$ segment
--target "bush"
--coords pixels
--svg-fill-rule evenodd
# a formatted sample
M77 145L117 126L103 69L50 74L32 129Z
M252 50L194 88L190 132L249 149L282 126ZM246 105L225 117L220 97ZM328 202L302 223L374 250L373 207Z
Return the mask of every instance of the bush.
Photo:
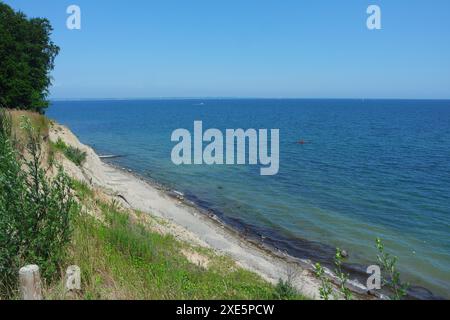
M275 288L275 290L274 299L279 300L291 300L296 299L299 295L297 291L289 280L285 281L284 281L280 279L278 283Z
M327 275L326 276L325 270L321 264L320 263L316 263L314 267L314 271L316 276L320 281L321 283L321 287L320 285L319 290L320 298L323 300L329 300L333 293L333 288L330 280Z
M40 136L34 131L28 119L24 119L22 127L28 135L28 141L26 148L26 155L18 155L14 149L10 134L11 130L10 120L5 113L1 111L0 116L0 276L0 296L11 297L17 287L17 276L19 268L27 264L36 264L40 266L44 280L51 281L57 273L59 264L64 258L66 245L70 242L72 216L77 211L70 192L70 181L61 168L55 178L51 179L47 178L44 170L40 167L41 151Z
M383 243L381 239L377 238L376 241L376 247L378 251L377 259L385 275L382 279L383 286L387 287L392 293L390 297L391 300L401 300L407 296L409 285L408 283L403 283L400 278L400 274L397 268L397 264L398 258L389 254L385 252L385 248Z
M51 83L50 71L54 68L54 62L55 58L59 52L59 48L51 41L50 37L52 30L50 23L47 19L36 18L28 19L22 12L16 12L10 7L0 1L0 105L9 108L14 108L40 112L43 113L48 106L47 95L48 97L48 89Z
M339 289L345 300L352 300L353 296L350 290L347 286L347 285L349 278L349 274L348 274L344 272L342 267L344 258L343 250L342 250L338 248L337 247L334 261L335 265L335 273L338 279L339 283Z
M86 159L86 153L77 148L71 147L73 146L68 146L64 153L66 157L78 166L82 166Z
M86 152L84 152L77 148L70 146L69 146L60 138L58 138L57 142L52 144L53 148L58 151L62 152L67 158L78 166L82 166L86 159Z

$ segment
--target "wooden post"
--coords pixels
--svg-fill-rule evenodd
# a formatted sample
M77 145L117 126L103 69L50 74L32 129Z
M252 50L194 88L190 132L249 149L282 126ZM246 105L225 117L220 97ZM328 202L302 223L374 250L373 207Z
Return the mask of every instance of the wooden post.
M67 271L66 272L66 291L69 292L76 292L81 290L81 271L79 267L75 265L68 267Z
M21 295L23 300L42 300L42 291L40 273L38 265L29 265L20 269L19 274L19 278Z

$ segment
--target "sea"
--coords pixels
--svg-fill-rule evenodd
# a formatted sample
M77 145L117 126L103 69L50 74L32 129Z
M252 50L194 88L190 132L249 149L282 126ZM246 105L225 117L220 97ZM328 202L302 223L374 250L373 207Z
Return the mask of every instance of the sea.
M120 156L110 160L113 164L132 171L144 178L181 193L201 207L212 211L224 222L240 231L261 239L275 248L296 257L331 266L336 247L348 251L348 268L363 275L367 266L377 264L376 237L383 240L387 252L398 257L398 267L403 281L408 282L419 296L450 298L450 100L331 100L285 99L153 99L148 100L103 100L53 101L46 113L49 117L69 127L82 142L94 148L98 154ZM193 132L194 121L202 121L204 129L217 128L223 132L227 129L280 129L280 167L277 176L260 176L260 167L252 165L175 165L170 157L176 143L171 141L172 131L182 128Z

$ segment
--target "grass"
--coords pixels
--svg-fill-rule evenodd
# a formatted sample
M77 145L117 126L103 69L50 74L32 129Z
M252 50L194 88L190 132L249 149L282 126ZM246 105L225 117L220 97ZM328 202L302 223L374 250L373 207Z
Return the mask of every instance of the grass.
M95 299L164 299L242 299L246 300L277 299L304 299L299 294L285 287L273 286L255 274L238 267L229 257L217 255L208 249L195 247L177 240L172 236L154 232L118 206L95 198L94 193L83 183L75 182L73 186L79 199L92 211L94 205L99 213L98 218L85 214L80 215L75 224L74 238L66 265L78 265L82 271L82 293L75 298L88 300ZM183 254L187 249L209 260L208 268L192 262ZM49 299L65 297L60 285L49 291Z
M90 187L85 183L79 181L75 179L72 179L71 184L72 189L76 192L77 197L82 201L80 202L84 202L90 199L94 198L94 193Z
M86 160L86 153L77 148L75 148L66 144L61 138L58 138L57 142L51 142L51 150L54 152L59 152L63 153L66 157L68 159L74 163L78 166L82 166L83 164Z
M22 152L25 148L25 146L28 141L25 130L22 130L22 123L24 118L28 118L33 128L45 139L46 141L49 135L50 120L43 115L33 112L21 110L6 110L6 114L11 118L11 126L12 130L11 134L15 141L15 146L18 150Z

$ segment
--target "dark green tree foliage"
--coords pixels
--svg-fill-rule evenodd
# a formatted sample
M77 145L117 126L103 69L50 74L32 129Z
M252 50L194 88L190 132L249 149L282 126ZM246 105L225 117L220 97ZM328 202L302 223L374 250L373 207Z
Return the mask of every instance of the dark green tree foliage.
M22 12L16 12L7 5L0 1L0 106L11 108L21 109L35 111L43 113L48 106L47 98L49 93L48 89L51 84L50 72L54 67L54 62L55 58L59 52L59 48L50 39L52 28L48 20L40 18L34 18L28 19Z

